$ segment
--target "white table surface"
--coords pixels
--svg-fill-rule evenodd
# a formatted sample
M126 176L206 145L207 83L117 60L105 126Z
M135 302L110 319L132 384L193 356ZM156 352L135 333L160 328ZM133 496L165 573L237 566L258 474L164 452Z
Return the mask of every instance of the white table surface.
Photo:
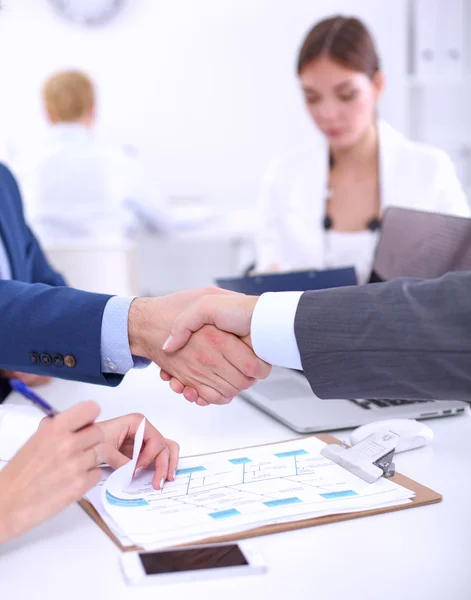
M119 568L119 550L76 504L58 516L19 539L0 547L0 598L7 600L38 600L133 599L144 600L158 598L165 594L173 600L199 598L207 600L257 599L382 600L462 600L471 598L471 476L470 457L471 419L465 416L428 420L436 435L433 445L396 456L397 470L444 494L444 500L439 504L329 525L257 538L249 541L262 552L269 566L269 572L263 575L167 586L127 587ZM200 408L189 404L169 391L159 379L155 367L132 372L118 389L58 381L42 389L42 395L61 410L83 399L95 398L102 406L102 417L106 418L133 411L143 412L165 435L180 441L182 456L294 438L294 433L238 398L228 406ZM11 395L11 402L23 403L22 399ZM346 431L336 435L346 439Z

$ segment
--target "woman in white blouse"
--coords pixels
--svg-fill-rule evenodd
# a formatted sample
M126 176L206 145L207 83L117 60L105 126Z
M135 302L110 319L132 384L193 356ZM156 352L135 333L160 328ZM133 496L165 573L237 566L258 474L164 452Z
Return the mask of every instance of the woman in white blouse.
M382 209L389 205L466 216L470 215L470 208L457 178L452 162L446 153L434 147L409 140L377 117L377 103L384 86L384 80L373 40L365 25L356 19L340 17L328 18L314 26L303 43L298 60L298 72L308 111L324 138L307 147L299 148L274 160L266 173L260 205L261 220L256 253L256 270L260 271L355 266L359 282L368 281L381 222Z

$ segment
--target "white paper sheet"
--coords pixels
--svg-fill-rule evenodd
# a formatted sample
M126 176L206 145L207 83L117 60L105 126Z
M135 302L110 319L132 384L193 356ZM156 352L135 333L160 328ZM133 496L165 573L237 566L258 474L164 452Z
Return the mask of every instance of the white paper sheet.
M314 437L255 448L180 459L176 482L166 482L163 491L152 488L153 471L142 471L136 478L132 477L142 441L144 423L141 430L136 437L133 460L103 480L100 494L93 490L87 497L116 534L146 548L160 548L180 543L192 542L208 537L234 533L265 525L305 519L325 515L359 511L409 502L415 493L383 477L374 484L369 484L321 455L320 451L326 444Z
M134 473L142 445L144 434L146 420L143 419L136 432L133 448L133 452L132 459L127 463L109 475L105 485L102 486L102 504L106 507L108 503L113 503L113 498L117 501L120 497L128 506L130 502L130 497L129 490L133 480Z

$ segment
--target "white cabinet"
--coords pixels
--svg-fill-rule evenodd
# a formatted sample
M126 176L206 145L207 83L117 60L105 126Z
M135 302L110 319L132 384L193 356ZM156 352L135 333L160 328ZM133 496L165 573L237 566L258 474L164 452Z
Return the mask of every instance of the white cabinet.
M466 57L465 40L466 18L466 0L413 0L412 9L412 65L413 75L416 81L425 83L438 81L462 81L466 73Z
M471 185L471 71L470 65L471 45L471 0L410 0L410 46L409 50L410 66L408 77L408 134L411 138L441 147L450 155L456 167L458 176L469 196Z
M466 0L440 0L440 25L438 33L439 65L439 71L444 74L449 78L461 80L465 77L466 71L465 30L466 25L465 12L465 6Z

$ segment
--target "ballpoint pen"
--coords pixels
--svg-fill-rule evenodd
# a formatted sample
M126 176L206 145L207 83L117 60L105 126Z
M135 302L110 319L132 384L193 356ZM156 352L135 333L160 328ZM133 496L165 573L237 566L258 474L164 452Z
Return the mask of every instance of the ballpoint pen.
M43 399L36 394L30 387L20 380L16 379L10 379L9 382L12 389L21 394L35 405L46 414L47 417L51 418L60 413L59 412ZM97 453L98 467L109 466L103 459L99 453Z
M47 415L48 417L52 417L60 413L44 400L40 397L28 386L20 380L16 379L10 379L9 382L12 389L17 392L21 394L35 405Z

